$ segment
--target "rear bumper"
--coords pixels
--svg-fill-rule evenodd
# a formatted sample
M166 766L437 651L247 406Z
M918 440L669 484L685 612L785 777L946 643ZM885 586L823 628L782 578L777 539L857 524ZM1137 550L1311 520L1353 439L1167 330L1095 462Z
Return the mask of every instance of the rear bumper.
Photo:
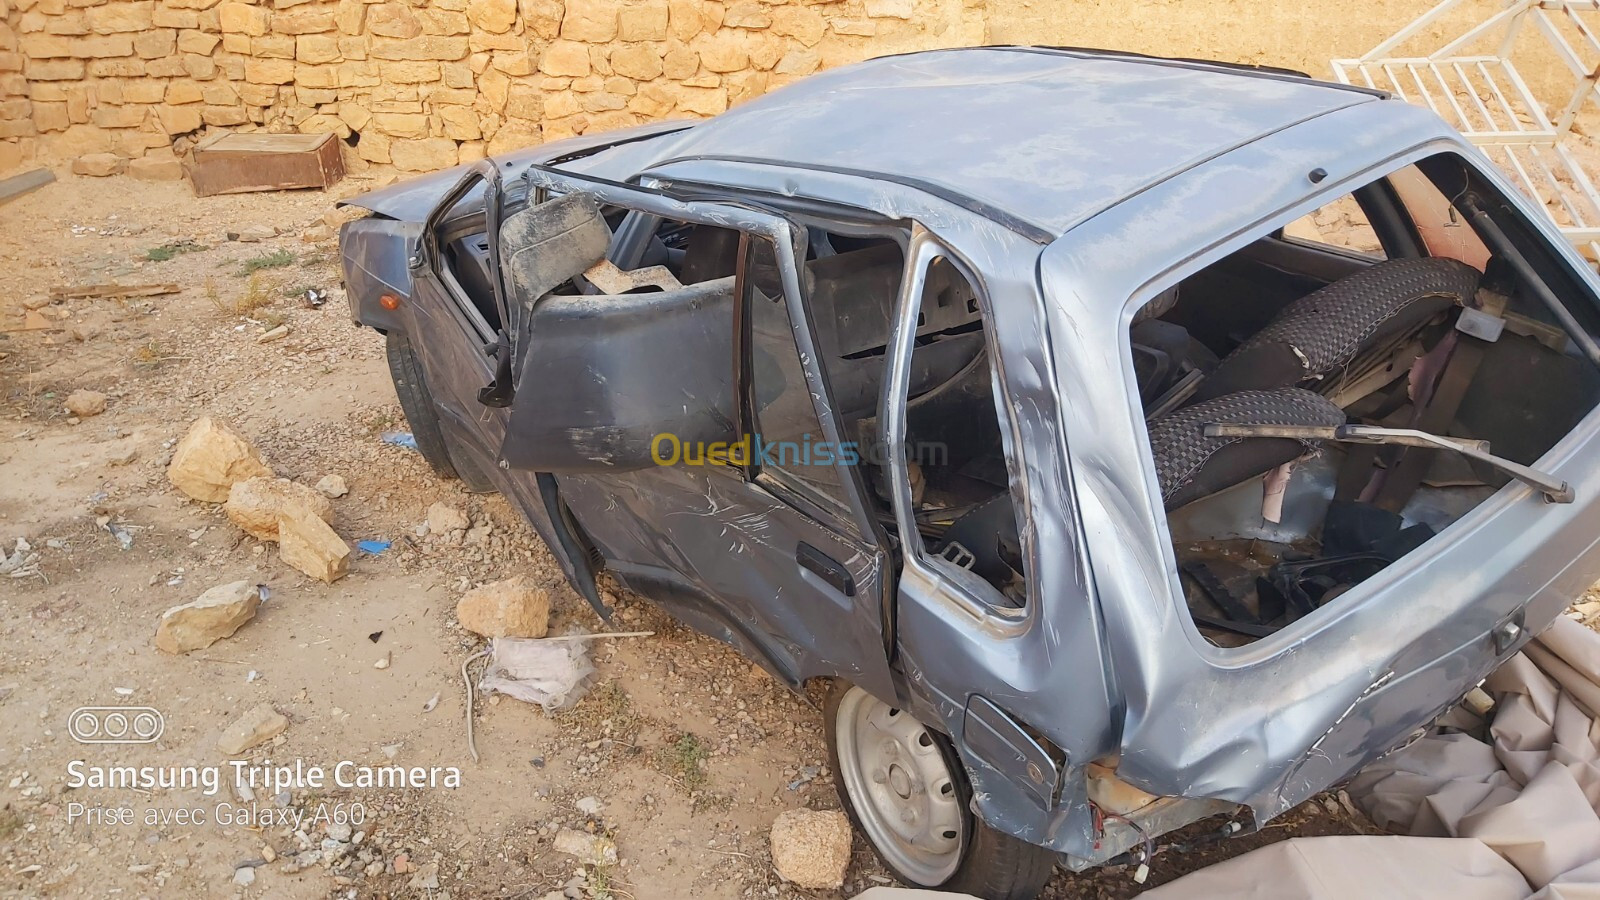
M1554 620L1600 573L1600 415L1593 412L1538 463L1574 487L1576 502L1554 505L1518 482L1506 487L1421 547L1315 614L1247 647L1225 650L1208 645L1184 615L1177 587L1144 568L1144 597L1108 597L1102 581L1101 599L1113 645L1126 704L1119 777L1159 796L1217 799L1249 806L1259 824L1289 809L1408 740ZM1142 605L1169 605L1163 626L1140 634L1122 611Z

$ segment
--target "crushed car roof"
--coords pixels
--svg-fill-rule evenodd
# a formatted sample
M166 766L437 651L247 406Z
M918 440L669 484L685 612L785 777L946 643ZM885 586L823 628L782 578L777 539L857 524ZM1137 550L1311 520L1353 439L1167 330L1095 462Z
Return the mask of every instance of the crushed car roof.
M1094 51L1023 47L988 47L923 52L875 59L810 76L702 122L665 123L614 135L627 141L584 157L581 149L609 142L603 134L523 150L501 158L509 175L522 163L558 160L579 151L561 167L623 181L673 161L710 158L747 161L862 175L939 195L1038 237L1054 237L1130 195L1235 148L1309 119L1375 99L1382 95L1280 72ZM440 194L456 175L436 174L351 201L390 215L421 194Z
M710 156L861 173L967 201L997 217L1008 216L1054 235L1140 189L1236 147L1305 120L1377 98L1373 94L1277 73L1232 70L1218 66L1093 52L1019 47L936 51L881 58L816 74L740 106L687 130L606 151L581 169L618 176L617 163L635 174L675 159Z

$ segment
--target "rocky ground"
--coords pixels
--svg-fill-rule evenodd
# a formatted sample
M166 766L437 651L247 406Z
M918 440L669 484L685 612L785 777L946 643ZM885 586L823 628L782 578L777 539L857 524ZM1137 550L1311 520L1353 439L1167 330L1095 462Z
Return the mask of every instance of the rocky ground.
M484 642L458 625L454 607L468 589L518 575L550 597L552 634L601 627L509 504L436 478L415 452L382 439L406 427L388 380L379 336L351 325L336 268L331 195L313 192L193 199L183 185L68 177L1 209L0 217L0 553L21 550L0 588L0 894L21 896L526 897L846 897L891 878L857 836L842 891L798 889L775 874L768 831L783 811L838 809L816 709L719 644L678 626L643 600L610 586L621 628L653 636L595 642L591 688L580 704L552 715L508 697L480 700L474 735L481 760L469 757L461 666ZM283 563L275 545L246 535L214 504L189 499L165 475L175 445L200 415L226 421L281 475L308 486L336 474L349 492L330 502L332 527L346 540L389 542L380 554L352 553L348 576L326 585ZM285 718L280 731L240 758L324 765L458 767L460 786L230 791L207 796L201 787L141 790L72 786L72 765L205 766L223 762L217 739L246 712L265 704ZM162 612L222 583L267 586L254 617L229 638L183 656L160 652L151 641ZM1151 869L1154 884L1273 839L1370 829L1337 795L1325 795L1250 837L1161 854ZM148 705L164 714L165 734L150 745L80 745L68 735L68 713L81 706ZM1127 897L1139 892L1127 868L1054 879L1047 897ZM49 289L112 282L177 284L176 294L49 302ZM464 516L467 529L426 527L435 503ZM219 804L252 812L246 821L215 821ZM204 824L179 820L196 807L211 816Z

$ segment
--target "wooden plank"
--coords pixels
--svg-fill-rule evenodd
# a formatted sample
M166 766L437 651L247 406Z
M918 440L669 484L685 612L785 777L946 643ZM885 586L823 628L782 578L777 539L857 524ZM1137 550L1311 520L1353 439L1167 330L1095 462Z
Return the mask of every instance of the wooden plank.
M245 134L225 133L206 140L195 148L188 173L197 196L205 197L217 194L309 188L329 188L345 175L338 138L332 134Z
M59 287L50 289L50 296L53 300L155 296L176 293L180 290L179 285L171 283L130 285L109 283L74 287Z
M54 173L48 169L40 168L0 180L0 206L57 180Z
M0 334L7 334L40 331L63 331L64 326L51 324L42 314L34 310L27 310L24 314L23 324L18 327L0 329Z

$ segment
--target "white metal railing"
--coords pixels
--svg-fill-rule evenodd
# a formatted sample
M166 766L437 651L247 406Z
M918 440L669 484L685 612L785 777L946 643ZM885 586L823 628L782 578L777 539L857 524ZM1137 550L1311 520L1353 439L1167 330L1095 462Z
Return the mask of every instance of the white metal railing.
M1357 59L1332 60L1333 72L1342 82L1387 91L1397 98L1432 109L1485 151L1528 195L1542 204L1570 241L1594 261L1600 263L1600 195L1571 150L1573 125L1588 102L1600 107L1600 0L1509 0L1504 7L1424 56L1396 56L1397 51L1472 0L1445 0ZM1533 92L1511 59L1524 28L1530 23L1540 40L1535 46L1565 67L1574 77L1573 91L1546 104Z

